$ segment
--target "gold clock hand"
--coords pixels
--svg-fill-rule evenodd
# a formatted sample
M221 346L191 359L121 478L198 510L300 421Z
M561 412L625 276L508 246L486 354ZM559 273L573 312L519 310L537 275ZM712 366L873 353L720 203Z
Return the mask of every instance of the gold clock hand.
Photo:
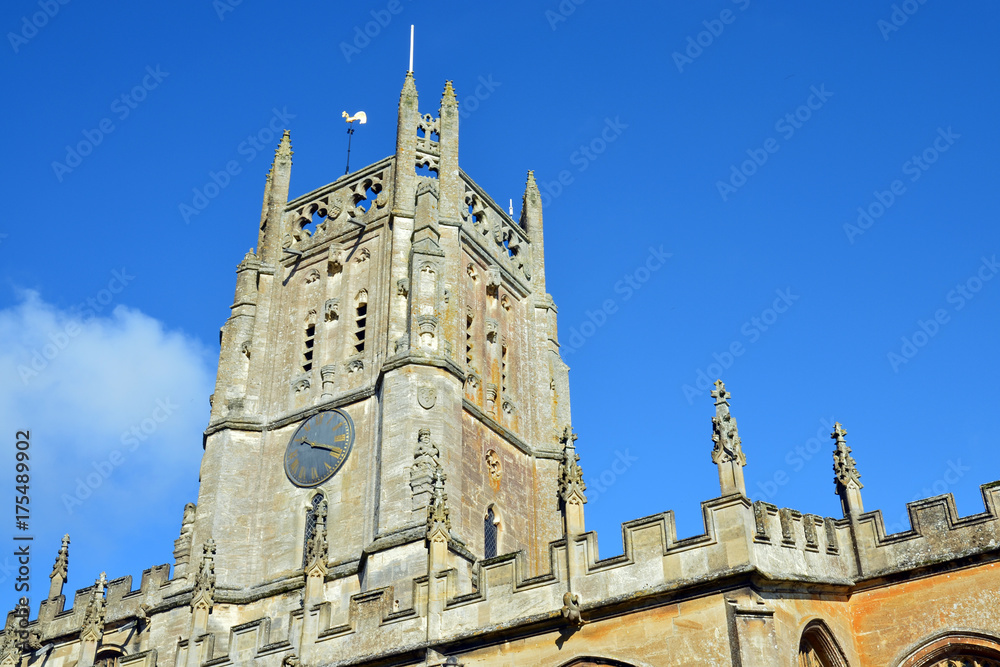
M307 441L303 440L303 442L313 448L323 449L324 450L331 451L333 447L318 443L314 443Z

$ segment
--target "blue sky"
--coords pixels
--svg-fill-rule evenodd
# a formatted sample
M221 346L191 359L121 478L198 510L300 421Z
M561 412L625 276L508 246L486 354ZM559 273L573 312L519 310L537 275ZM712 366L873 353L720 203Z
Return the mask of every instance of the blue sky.
M409 26L416 23L415 73L423 112L436 113L445 79L453 79L462 111L460 165L499 201L520 200L526 171L534 168L545 197L547 284L559 307L560 338L571 373L574 425L589 490L588 526L599 531L602 556L621 552L619 522L674 509L681 537L701 532L699 502L719 494L710 454L712 403L704 382L725 378L747 457L746 478L750 497L822 515L840 516L831 472L831 421L843 422L862 476L866 509L881 508L891 529L904 530L906 501L951 491L962 515L983 511L979 485L1000 478L990 424L996 411L1000 233L996 224L1000 44L993 34L1000 8L987 2L764 3L754 0L673 3L537 2L418 4L409 0L354 4L217 0L156 4L11 0L0 11L8 157L0 167L8 213L0 221L0 416L7 483L13 485L14 432L31 429L32 603L44 595L61 534L72 533L69 595L106 570L111 579L171 560L184 503L196 500L198 469L221 327L232 299L236 265L255 240L265 176L280 127L292 130L294 197L343 174L346 138L340 111L366 110L369 121L354 136L352 166L361 167L393 152L397 98L406 68ZM0 559L0 601L12 605L15 573Z

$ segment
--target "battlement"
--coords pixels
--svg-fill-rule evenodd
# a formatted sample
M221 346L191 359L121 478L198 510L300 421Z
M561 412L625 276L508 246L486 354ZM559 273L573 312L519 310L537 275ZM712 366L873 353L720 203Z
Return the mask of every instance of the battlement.
M886 536L880 510L842 519L811 515L734 495L702 502L704 533L679 539L671 510L622 524L622 555L601 559L596 532L585 532L549 543L547 569L534 576L525 552L510 553L477 562L471 588L465 590L454 568L412 578L407 596L400 596L391 586L365 591L359 589L357 562L350 567L332 564L324 578L324 591L319 601L302 607L298 601L307 579L301 576L246 591L219 590L206 637L178 642L177 652L204 651L203 664L219 665L279 658L311 636L314 646L335 644L338 655L366 655L380 646L395 646L400 654L480 637L501 636L512 627L558 628L567 590L577 595L584 620L599 620L626 606L654 605L699 595L700 590L746 586L765 588L795 583L823 591L838 590L845 594L895 578L921 576L927 571L965 567L970 560L1000 557L1000 481L981 486L986 511L960 518L950 494L907 504L914 529ZM129 631L146 616L156 625L185 627L195 593L188 579L167 580L168 565L145 570L139 589L131 590L131 576L108 581L103 622L108 633ZM73 610L52 612L62 598L43 601L38 618L29 625L43 644L71 642L86 629L88 604L93 600L96 585L76 590ZM255 613L260 617L234 622ZM400 609L399 599L410 601Z

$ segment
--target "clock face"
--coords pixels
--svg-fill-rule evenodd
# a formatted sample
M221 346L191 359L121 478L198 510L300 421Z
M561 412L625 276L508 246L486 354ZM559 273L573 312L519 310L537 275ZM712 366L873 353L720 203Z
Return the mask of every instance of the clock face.
M284 457L284 469L290 481L298 487L314 487L326 481L336 474L347 458L353 445L355 434L353 422L345 412L335 409L321 412L307 419L294 433L286 449Z

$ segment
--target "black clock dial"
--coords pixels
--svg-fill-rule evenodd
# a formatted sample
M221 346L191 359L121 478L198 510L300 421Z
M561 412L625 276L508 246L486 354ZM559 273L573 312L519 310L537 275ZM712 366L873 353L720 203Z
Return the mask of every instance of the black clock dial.
M284 457L284 469L287 476L292 483L300 487L311 487L319 485L334 476L346 460L353 445L355 433L353 423L347 413L335 409L321 412L309 418L296 430L288 444Z

